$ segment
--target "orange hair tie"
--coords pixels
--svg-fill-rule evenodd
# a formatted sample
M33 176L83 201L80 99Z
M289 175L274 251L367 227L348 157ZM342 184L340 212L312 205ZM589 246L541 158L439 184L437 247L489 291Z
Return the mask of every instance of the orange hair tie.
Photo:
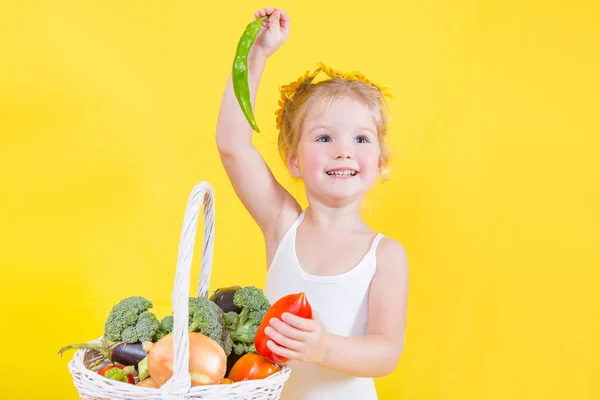
M291 99L301 86L311 83L318 74L318 73L322 71L332 79L335 78L341 78L350 81L362 81L368 84L376 87L381 91L383 95L392 98L390 88L384 86L374 82L365 77L361 72L356 71L352 71L348 73L344 73L338 70L335 70L327 66L320 61L318 64L319 67L313 72L306 71L304 75L299 78L295 81L287 85L281 86L279 89L281 97L278 102L279 106L275 113L276 117L276 125L278 130L280 129L286 102Z

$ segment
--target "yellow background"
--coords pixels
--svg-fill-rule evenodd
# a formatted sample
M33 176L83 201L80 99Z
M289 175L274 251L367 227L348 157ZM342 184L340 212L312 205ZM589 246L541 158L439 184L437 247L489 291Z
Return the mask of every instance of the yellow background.
M600 237L599 138L600 5L592 1L372 1L361 3L286 0L278 3L293 16L290 40L269 60L258 97L256 117L262 131L254 140L281 183L301 199L301 188L289 178L277 155L274 114L279 85L290 82L321 61L343 70L358 69L393 89L391 181L375 188L366 203L365 217L374 228L403 242L409 256L411 279L406 348L395 373L376 381L381 399L600 399ZM215 189L217 228L211 289L232 284L263 285L266 270L262 235L234 194L218 158L214 138L219 103L240 34L256 9L269 4L253 1L100 1L3 2L0 8L0 198L1 332L0 395L1 399L78 398L66 366L73 353L57 357L60 346L98 338L110 307L122 297L143 294L152 300L160 317L169 310L181 223L189 191L199 181L209 181ZM195 290L200 261L196 256L191 286Z

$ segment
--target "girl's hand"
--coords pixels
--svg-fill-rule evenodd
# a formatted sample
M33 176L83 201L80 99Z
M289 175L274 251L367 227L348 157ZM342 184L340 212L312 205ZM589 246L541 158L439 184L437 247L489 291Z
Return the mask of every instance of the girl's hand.
M327 357L328 353L330 336L326 331L324 325L313 308L313 319L308 319L302 318L289 313L282 313L282 320L276 318L272 318L269 325L264 331L267 336L272 339L267 342L267 347L274 353L280 356L299 361L319 364L323 365Z
M267 7L254 12L255 20L268 14L269 16L261 25L260 32L256 38L249 56L258 53L266 57L272 55L285 41L289 35L290 27L290 18L288 14L280 8L276 9L272 7Z

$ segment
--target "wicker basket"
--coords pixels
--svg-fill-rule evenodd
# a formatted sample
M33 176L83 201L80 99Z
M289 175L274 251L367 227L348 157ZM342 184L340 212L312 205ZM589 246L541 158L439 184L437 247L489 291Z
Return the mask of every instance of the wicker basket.
M212 186L205 182L201 182L194 187L188 200L180 239L175 281L172 296L174 323L174 361L172 378L159 389L139 387L128 383L110 380L95 372L109 362L97 352L92 350L78 350L68 365L76 388L81 398L88 400L102 400L111 399L124 400L135 399L158 400L181 400L185 399L220 400L224 399L237 400L247 399L252 400L279 399L283 386L289 377L291 370L288 365L284 365L280 371L264 379L239 382L233 384L200 386L191 387L191 381L188 369L189 355L189 340L187 332L188 310L188 301L190 286L191 265L201 203L204 203L204 240L198 292L198 297L207 297L211 273L214 242L214 207Z

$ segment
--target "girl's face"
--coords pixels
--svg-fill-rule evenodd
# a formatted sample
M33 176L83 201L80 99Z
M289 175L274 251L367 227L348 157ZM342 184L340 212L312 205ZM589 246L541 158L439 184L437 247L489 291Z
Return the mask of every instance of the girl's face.
M290 160L290 170L295 177L303 179L309 195L336 201L343 200L354 200L365 194L375 182L379 174L380 160L380 145L378 139L376 126L371 113L363 104L350 98L343 97L335 100L326 109L323 103L316 104L306 117L297 150L297 155Z

